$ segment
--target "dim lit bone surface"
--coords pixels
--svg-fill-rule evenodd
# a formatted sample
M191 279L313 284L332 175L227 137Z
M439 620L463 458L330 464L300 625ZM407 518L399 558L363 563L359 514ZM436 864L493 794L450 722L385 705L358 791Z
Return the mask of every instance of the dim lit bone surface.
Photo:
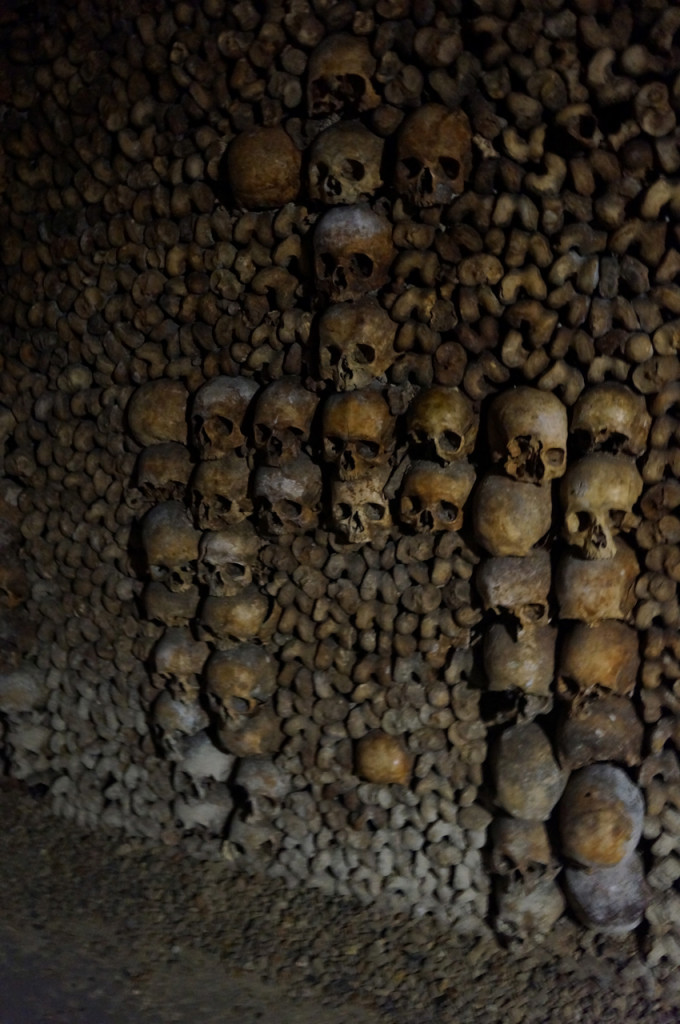
M353 544L369 543L384 540L392 524L388 501L384 491L390 467L369 477L346 481L333 481L331 488L331 515L332 523L339 535Z
M462 192L472 165L472 133L468 118L462 110L452 110L442 104L425 104L407 115L399 131L397 142L395 184L398 194L418 207L428 207L449 203Z
M152 656L153 660L153 681L167 689L174 697L179 698L186 693L192 693L197 690L200 676L205 662L210 652L207 644L196 640L188 628L175 627L166 629L154 648Z
M403 738L385 733L379 730L373 730L358 740L355 749L355 770L358 776L366 781L378 784L394 784L407 785L411 779L414 757L407 749Z
M553 879L558 872L559 865L552 851L545 824L537 821L527 821L517 818L498 816L492 820L489 832L491 841L490 868L493 873L522 880L528 890L544 879Z
M517 636L502 623L495 623L486 632L483 643L483 662L489 690L493 692L503 692L515 689L527 694L545 697L551 695L554 676L555 658L556 630L549 626L527 626Z
M129 430L135 441L141 445L146 446L170 442L187 444L187 424L186 411L188 395L185 385L181 381L162 378L144 383L133 392L127 406L126 413Z
M509 942L523 943L536 941L538 937L548 935L564 911L566 905L564 897L558 884L550 878L541 879L535 883L527 884L524 879L507 876L498 876L495 880L494 889L496 912L494 919L494 926L499 935Z
M388 220L364 205L331 208L317 223L313 239L315 277L318 290L332 302L345 302L359 299L383 287L389 279L389 271L395 252L392 240L392 227Z
M243 643L227 651L216 651L207 662L204 677L204 687L219 744L227 752L241 757L274 752L281 743L280 723L269 703L276 687L276 672L274 660L261 646Z
M0 713L5 715L12 716L29 712L42 706L48 695L48 685L46 676L33 664L24 662L21 666L9 671L0 672Z
M644 731L644 727L630 698L614 695L600 695L586 700L573 702L562 710L562 716L557 726L556 747L560 764L571 771L598 762L615 761L630 767L640 763Z
M211 782L224 783L229 779L235 763L235 757L224 752L215 746L205 729L184 741L182 748L182 757L176 763L174 771L174 779L176 787L185 790L189 789L200 797L204 796Z
M289 792L291 787L291 777L269 757L261 756L251 756L240 761L237 767L234 779L235 784L243 790L247 797L248 803L247 817L249 821L265 821L273 815Z
M249 493L250 472L247 460L233 451L221 458L200 462L195 468L189 484L189 498L198 530L222 530L243 522L253 510L252 502Z
M359 121L340 121L321 132L313 142L309 152L308 173L310 199L329 205L340 205L355 204L369 198L382 186L381 164L384 141L370 131Z
M487 474L479 482L472 496L472 523L476 540L493 556L526 556L548 531L552 521L552 501L549 487L541 487L511 479L497 474Z
M546 483L563 475L566 469L567 443L567 411L560 399L552 393L528 387L519 387L502 392L492 400L488 415L488 434L492 461L498 463L507 474L517 480L536 483Z
M551 569L550 556L547 551L537 551L523 557L497 557L482 560L475 571L475 583L485 610L497 613L509 613L522 628L532 625L546 625L549 619L549 595L551 583Z
M190 408L191 440L202 461L218 459L244 446L247 438L246 419L258 386L254 380L242 376L234 377L222 375L214 378L204 384L194 393Z
M199 561L198 574L199 580L208 590L209 596L220 597L235 596L242 588L252 583L255 569L258 563L258 553L261 542L252 524L246 521L221 531L205 531L201 537L199 544Z
M210 793L206 792L200 797L183 795L178 796L173 803L172 810L174 820L186 831L192 832L197 829L208 835L218 836L222 834L234 805L233 799L226 787L218 791Z
M252 584L245 587L235 595L227 597L208 596L203 601L199 610L197 632L200 639L213 645L219 649L227 649L235 646L242 642L256 640L264 641L269 639L275 624L275 620L268 596Z
M509 727L499 737L492 752L491 763L497 804L512 817L533 821L546 821L562 795L567 777L554 758L551 745L545 733L536 722L528 722Z
M168 442L145 447L138 455L134 477L136 485L145 499L159 502L167 500L183 501L192 469L191 457L188 448L179 442Z
M640 662L638 647L638 635L634 629L617 620L603 620L592 625L576 623L562 635L557 678L557 693L564 698L583 698L593 693L606 692L621 696L630 697L635 689Z
M570 432L578 449L582 452L603 452L628 454L636 457L642 455L646 449L651 421L643 395L637 394L625 385L616 381L608 381L586 389L572 408L570 420Z
M594 453L569 466L561 485L560 492L564 515L563 536L568 543L581 550L587 559L612 559L616 549L615 535L633 529L639 524L639 518L632 510L642 491L642 480L632 459L625 456L605 453Z
M570 908L582 924L604 934L621 935L632 931L641 924L648 901L648 896L642 860L638 853L633 853L614 866L587 869L567 866L564 873L564 886Z
M186 510L180 502L168 501L155 506L146 514L142 522L141 535L149 577L154 582L161 582L172 591L179 592L186 590L194 584L197 564L200 534L193 528Z
M342 303L331 306L319 318L319 369L321 378L334 385L339 392L367 387L376 381L386 382L385 374L396 357L394 343L397 327L388 314L374 298L369 297L350 303Z
M617 537L615 554L609 559L587 559L569 550L565 551L560 558L555 575L555 591L561 618L593 623L605 619L628 620L635 604L635 586L640 567L636 556L631 547L621 539Z
M289 463L277 467L260 466L254 471L252 491L258 530L268 536L277 537L289 534L300 534L316 528L322 492L322 482L321 469L308 455L302 454Z
M469 463L461 461L444 466L438 463L418 461L411 465L404 476L399 499L399 517L402 523L415 531L424 533L459 530L463 526L464 508L475 481L475 471Z
M225 158L226 181L238 206L247 209L268 209L282 206L297 199L301 183L301 153L283 127L278 125L250 128L236 135L229 144Z
M571 774L558 808L558 819L562 855L572 862L586 868L612 867L631 855L640 840L644 816L644 801L641 793L623 769L608 762L581 768Z
M200 594L198 586L193 584L180 592L174 592L168 589L164 583L151 580L145 584L142 594L142 605L145 616L148 620L162 624L168 627L187 627L196 616L200 600Z
M209 719L199 700L199 692L176 697L167 691L160 692L151 709L151 721L154 732L164 753L173 760L181 760L183 756L183 740L200 732L208 726Z
M476 440L478 428L478 418L468 397L456 388L439 385L421 391L411 402L407 415L408 438L414 454L422 458L437 460L444 464L463 459L472 454Z
M307 107L309 117L340 113L346 116L373 109L379 105L380 100L373 83L376 66L367 38L354 36L347 33L336 33L322 40L310 54L307 75Z
M323 453L325 460L333 464L339 479L348 480L366 476L388 461L394 449L394 430L395 422L386 400L379 391L370 388L345 392L329 396L325 401L322 412Z
M288 375L267 385L257 397L253 418L252 438L255 449L260 457L270 465L275 466L290 462L301 454L302 445L309 441L314 417L319 399L304 387L299 377Z

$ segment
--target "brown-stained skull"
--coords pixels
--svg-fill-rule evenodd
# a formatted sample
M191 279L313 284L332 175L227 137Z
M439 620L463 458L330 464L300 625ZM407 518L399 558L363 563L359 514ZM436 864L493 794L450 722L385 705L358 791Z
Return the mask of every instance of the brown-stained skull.
M148 446L139 453L135 469L135 482L142 495L146 500L158 502L168 500L183 501L192 469L191 459L188 447L178 442L167 442Z
M556 630L549 626L528 626L517 636L502 623L493 623L485 634L483 646L483 661L488 687L491 692L506 692L517 690L526 695L547 698L551 697L555 665ZM543 702L539 707L546 709Z
M551 566L549 552L540 550L522 557L509 556L484 559L478 565L475 574L475 583L485 610L498 614L505 613L510 615L521 629L534 625L546 625L549 620L549 595L551 584Z
M438 461L445 464L468 457L474 449L478 427L478 418L468 397L456 388L438 385L423 390L416 395L409 407L407 415L408 438L414 454L418 457Z
M247 460L233 450L230 454L217 459L201 462L196 467L190 481L189 490L189 498L197 527L201 530L221 530L242 522L252 511L252 503L248 493L250 473Z
M567 409L557 396L550 392L523 386L500 393L491 402L488 418L488 432L491 457L508 475L520 481L541 484L564 475L567 463Z
M633 628L615 620L604 620L591 625L580 622L574 623L562 638L557 679L557 692L562 698L583 700L593 694L605 692L627 697L631 696L635 689L640 662L637 633Z
M585 700L575 701L563 707L562 716L557 726L556 745L558 757L561 765L571 771L598 762L617 762L630 767L640 763L644 731L644 727L631 700L626 697L614 695L598 695Z
M164 583L150 580L144 586L141 601L145 619L170 627L187 627L196 616L200 600L200 593L198 585L190 585L185 590L174 592L168 589Z
M248 210L277 208L294 201L299 193L301 181L301 154L294 142L281 125L249 128L235 136L229 144L225 156L226 181L237 205Z
M383 540L388 533L392 523L388 500L383 489L387 481L388 472L377 472L368 477L345 481L334 481L331 488L331 521L339 535L353 544L378 542Z
M296 459L279 467L261 466L256 469L253 478L253 499L258 527L266 535L274 537L290 534L304 533L316 527L322 491L321 469L309 456L301 454Z
M270 704L276 688L276 672L274 660L263 648L245 643L230 650L213 652L205 665L205 690L219 745L225 750L239 757L274 753L280 745L282 739L279 721Z
M379 105L380 99L375 90L373 80L376 69L376 62L370 50L367 38L346 33L336 33L328 36L318 44L309 57L307 77L307 100L308 116L312 118L341 112L345 116L373 109Z
M400 128L397 143L395 183L398 194L418 207L428 207L449 203L464 190L466 178L472 168L472 134L469 120L462 110L453 110L441 104L425 104L408 115Z
M621 539L617 537L616 550L612 558L604 560L588 560L571 551L564 552L559 560L555 576L555 592L562 619L580 620L591 624L604 619L628 620L636 603L635 586L640 567L633 550Z
M220 650L226 650L245 642L264 642L269 640L274 629L278 612L278 606L273 608L267 595L252 584L244 587L237 594L226 597L207 596L200 606L196 632L200 639Z
M210 596L219 597L233 596L253 581L254 570L257 563L260 540L251 523L246 521L222 531L207 531L202 535L199 546L199 580L206 587Z
M492 821L489 832L491 842L490 863L491 871L496 874L522 880L527 887L533 887L542 879L552 879L558 874L559 866L553 854L545 825L538 821L528 821L516 818L499 816Z
M193 528L186 510L180 502L168 501L155 506L146 514L142 522L141 537L150 581L161 583L174 593L189 589L195 582L200 534Z
M382 186L381 165L384 141L370 131L359 121L342 121L329 127L316 138L310 149L308 170L310 199L329 205L342 205L355 204L370 198Z
M194 394L190 414L192 440L202 461L217 459L243 447L246 441L245 421L254 396L259 387L251 378L241 377L219 376L201 386Z
M374 298L367 297L354 302L330 306L321 316L319 322L319 368L321 378L333 384L339 392L363 388L377 381L385 381L385 374L397 356L394 347L397 326Z
M482 478L473 494L472 503L472 520L476 540L493 556L526 556L550 528L552 520L552 502L549 487L539 487L496 474L487 474Z
M636 394L627 386L617 381L608 381L587 388L576 401L571 412L570 432L577 450L582 453L599 451L615 454L620 453L638 457L646 451L651 420L646 407L644 396Z
M257 398L253 419L253 444L258 454L269 465L278 466L293 460L301 454L302 445L309 441L312 424L318 403L318 396L307 390L298 376L289 375L274 381L265 387Z
M371 389L360 389L329 396L324 403L322 414L323 453L325 461L334 464L339 480L348 480L366 476L388 461L394 450L394 429L395 423L387 402L379 391Z
M612 867L634 852L641 836L644 814L644 801L641 793L622 768L608 763L597 763L577 770L571 774L559 805L558 818L562 855L573 863L588 868Z
M459 461L446 466L437 463L417 461L410 466L403 479L399 500L399 517L402 523L419 533L431 533L443 531L459 531L463 524L464 508L475 481L475 471L467 461Z
M492 753L492 770L496 800L499 806L513 817L534 821L546 821L563 793L566 780L566 775L555 760L550 742L541 727L535 722L512 725L500 734Z
M563 535L567 542L581 550L587 559L612 559L616 549L615 537L619 532L634 529L639 523L639 518L632 510L642 491L642 480L633 460L625 456L598 452L586 456L569 467L562 481L560 492L564 515Z
M389 271L395 252L392 237L392 227L389 221L365 205L352 205L333 208L325 213L317 223L313 240L315 277L318 290L332 302L339 303L356 300L383 287L389 279Z
M163 687L176 699L189 698L195 699L199 691L200 677L210 650L204 642L195 640L189 628L167 628L156 644L152 652L153 666L152 680L156 686Z
M143 446L172 442L187 444L187 418L186 411L188 395L186 387L182 381L162 378L144 383L132 393L126 409L126 415L129 431L136 442Z

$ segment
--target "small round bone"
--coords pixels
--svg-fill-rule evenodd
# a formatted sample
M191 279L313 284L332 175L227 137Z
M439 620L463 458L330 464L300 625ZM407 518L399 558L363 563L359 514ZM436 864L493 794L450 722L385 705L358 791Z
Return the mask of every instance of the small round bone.
M381 784L395 784L407 785L411 777L413 766L413 757L407 750L401 738L376 730L367 734L357 741L355 753L355 766L358 775L366 781Z

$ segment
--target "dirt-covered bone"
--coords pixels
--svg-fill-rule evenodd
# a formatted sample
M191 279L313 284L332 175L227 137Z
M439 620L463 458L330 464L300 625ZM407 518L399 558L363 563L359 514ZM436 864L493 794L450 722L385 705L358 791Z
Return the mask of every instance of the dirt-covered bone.
M225 159L226 182L238 206L247 209L268 209L282 206L295 200L300 190L302 157L298 148L281 125L249 128L234 137L227 148Z
M155 685L162 687L178 700L194 695L198 692L201 672L210 651L206 644L196 639L188 628L167 628L156 644L152 653L153 670L152 679Z
M558 820L562 855L573 863L586 868L612 867L628 857L635 849L641 836L644 816L644 801L641 793L623 769L610 763L599 763L577 770L571 774L558 808Z
M415 456L425 459L431 459L446 464L465 458L473 453L478 429L478 418L468 397L456 388L439 385L421 391L412 401L407 412L407 426L409 443Z
M502 392L491 401L488 417L488 433L491 457L510 476L517 480L541 484L563 476L567 465L567 410L558 397L550 392L523 386Z
M247 460L233 451L220 458L201 462L196 466L189 485L189 500L197 527L201 530L221 530L241 523L251 514L253 507L249 492L250 473Z
M533 625L546 625L549 620L549 595L551 584L551 565L549 552L539 550L523 557L502 557L483 559L477 567L475 574L475 583L485 610L510 615L521 629Z
M401 522L416 532L429 533L444 531L459 531L463 524L464 508L475 481L475 471L467 461L459 461L446 466L434 462L417 461L411 465L404 476L399 497L399 517Z
M562 707L562 716L557 726L556 745L559 761L566 769L573 770L598 762L615 761L631 767L640 763L643 739L644 727L631 700L626 697L608 694L575 701Z
M469 120L463 110L452 110L443 105L430 103L420 107L406 117L398 135L395 174L395 185L399 195L419 207L428 207L449 203L463 192L472 164L472 134Z
M492 556L526 556L547 533L552 523L552 501L549 487L537 487L500 475L492 473L484 476L478 484L472 496L472 523L476 539Z
M388 473L383 470L382 474L377 472L368 477L345 481L334 481L331 488L331 521L340 536L353 544L373 542L384 540L392 524L389 503L384 491Z
M309 57L307 76L307 106L308 116L314 118L325 115L342 113L346 116L370 110L378 106L380 99L374 87L373 80L376 69L376 63L366 38L354 36L347 33L338 33L329 36L319 43Z
M254 396L258 390L257 382L247 377L232 377L223 375L214 378L200 387L194 394L190 410L191 437L199 458L203 461L219 459L235 450L241 450L246 443L247 435L246 418Z
M292 375L287 375L269 384L257 397L253 418L253 444L259 456L269 465L276 466L291 461L301 454L302 445L309 441L312 424L319 399L316 395L305 388L300 378Z
M649 898L642 859L636 852L612 866L586 869L568 865L565 870L563 880L569 906L580 922L587 927L605 935L623 935L637 928L642 922Z
M640 569L637 558L631 547L619 537L616 542L616 550L612 558L593 560L584 558L570 550L565 551L560 558L555 574L555 591L561 618L593 623L605 619L628 620L635 604L635 585Z
M500 735L492 751L491 764L496 801L501 808L513 817L531 821L546 821L563 793L566 780L566 775L555 760L550 742L542 728L535 721L511 726Z
M568 543L582 551L587 559L612 559L616 549L615 535L633 529L639 524L639 518L632 510L642 491L642 480L633 460L625 456L606 453L593 453L570 465L561 483L560 492L564 515L563 536Z
M155 506L147 513L142 522L141 538L147 565L148 576L151 581L161 583L171 591L178 592L188 590L195 582L200 534L192 525L185 507L178 501L168 501Z
M394 430L395 422L386 400L379 391L372 389L361 389L329 396L325 401L322 412L323 453L325 460L333 464L339 480L348 480L367 476L377 468L385 465L394 450Z
M332 302L345 302L361 298L383 287L389 279L389 270L395 254L392 238L392 226L388 220L364 204L331 208L317 223L313 240L315 278L318 290Z
M312 529L317 525L322 489L321 469L309 456L302 454L290 462L278 467L259 466L253 475L253 501L259 530L269 536L276 537L288 534L300 534Z
M549 878L527 885L524 879L498 875L494 881L494 896L496 907L494 918L494 926L499 935L507 942L522 944L534 942L542 936L548 935L564 912L566 905L564 896L557 882Z
M338 391L350 390L363 388L377 381L386 382L385 374L396 358L394 346L397 326L374 298L367 297L358 301L330 306L319 318L319 369L321 378L333 384Z
M148 381L133 391L126 409L127 424L131 435L138 444L146 446L169 442L187 443L187 420L186 411L188 395L187 389L182 381L163 378L157 380Z
M191 457L187 446L178 442L165 442L143 448L138 457L135 469L134 479L137 487L146 500L157 502L168 500L183 501L192 469Z
M379 730L373 730L359 739L355 747L355 771L359 777L369 782L380 784L393 784L408 785L411 778L414 760L413 756L408 750L402 737L391 735Z
M199 580L207 588L209 596L222 597L233 596L253 581L254 570L257 564L260 540L252 524L248 520L222 531L207 531L202 535L199 545Z
M565 699L584 698L592 694L609 693L630 697L635 689L640 662L638 636L634 629L617 620L604 620L590 625L580 622L574 624L562 637L557 678L557 693Z
M622 453L637 457L645 453L651 422L644 396L634 392L627 386L617 381L608 381L585 389L572 408L570 419L570 433L576 449L581 453L601 451L615 454Z
M483 661L489 690L493 692L506 692L517 690L525 694L540 697L549 697L552 693L555 663L556 630L549 626L527 626L518 635L502 623L493 623L485 634L483 646Z
M372 197L382 185L381 165L384 141L372 133L359 121L340 121L319 134L311 146L309 153L308 174L310 199L329 205L342 205L355 204Z

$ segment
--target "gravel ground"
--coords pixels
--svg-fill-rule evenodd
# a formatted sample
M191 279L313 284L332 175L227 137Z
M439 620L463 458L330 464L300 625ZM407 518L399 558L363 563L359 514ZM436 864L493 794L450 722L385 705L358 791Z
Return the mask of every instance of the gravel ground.
M260 878L233 877L226 863L200 862L183 851L120 835L84 832L52 816L42 801L11 782L0 782L0 1024L245 1024L274 1020L279 1024L393 1024L558 1024L577 1021L581 1024L671 1024L678 1021L678 992L656 982L639 958L634 937L604 943L567 921L561 921L555 938L530 951L504 951L488 936L464 942L428 918L415 921L314 893L294 891Z

